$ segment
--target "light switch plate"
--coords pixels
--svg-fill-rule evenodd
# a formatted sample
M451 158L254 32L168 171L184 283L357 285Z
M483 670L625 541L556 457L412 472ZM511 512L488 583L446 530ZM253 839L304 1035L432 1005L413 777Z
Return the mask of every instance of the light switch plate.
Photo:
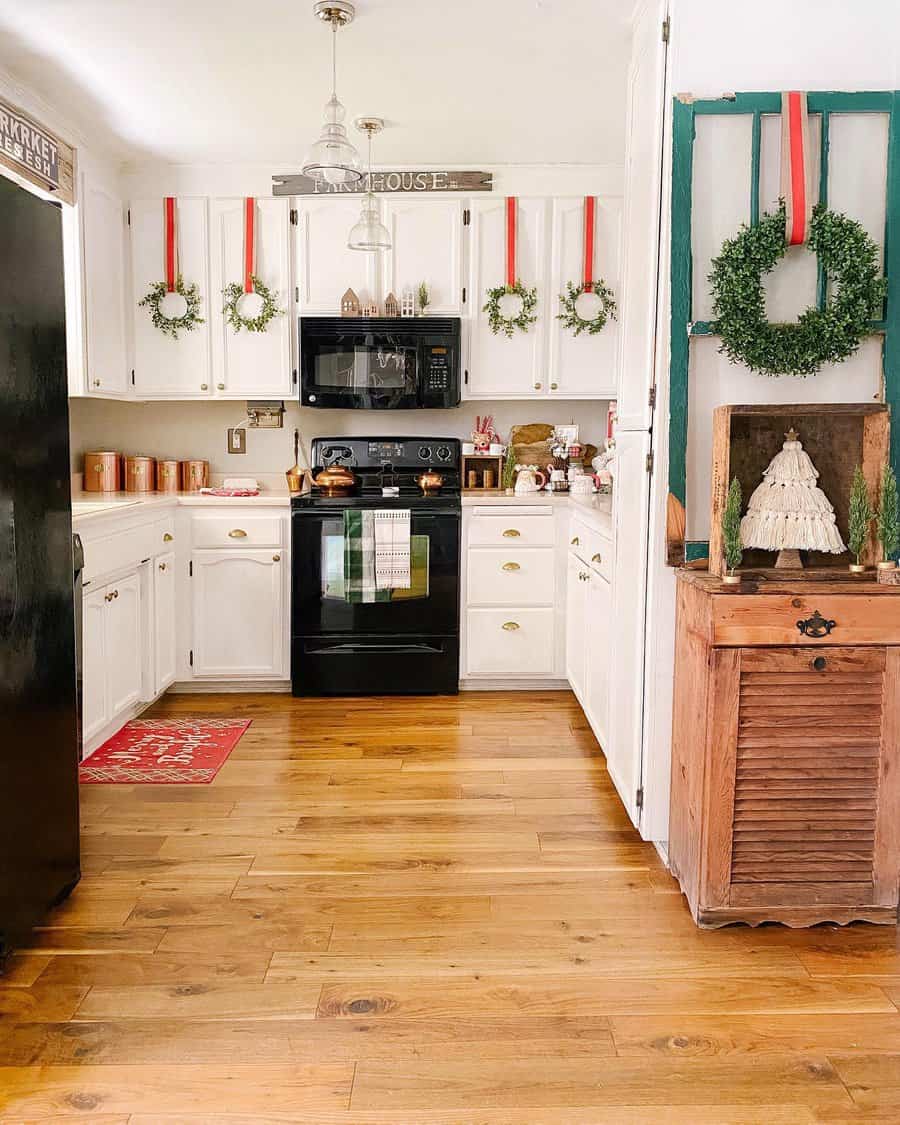
M227 451L231 454L246 454L246 429L242 428L229 428L227 431Z

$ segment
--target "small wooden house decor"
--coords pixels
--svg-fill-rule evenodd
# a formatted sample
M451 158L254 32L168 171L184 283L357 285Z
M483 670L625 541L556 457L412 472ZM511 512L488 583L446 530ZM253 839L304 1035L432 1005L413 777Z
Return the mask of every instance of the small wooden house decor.
M404 289L401 298L401 317L414 317L416 310L414 292L410 289Z
M378 317L378 308L376 303L372 301L367 301L361 305L360 314L363 317Z
M384 312L384 317L400 317L400 305L392 291L385 299Z
M360 301L356 294L352 288L348 288L341 300L341 317L358 317L360 314Z

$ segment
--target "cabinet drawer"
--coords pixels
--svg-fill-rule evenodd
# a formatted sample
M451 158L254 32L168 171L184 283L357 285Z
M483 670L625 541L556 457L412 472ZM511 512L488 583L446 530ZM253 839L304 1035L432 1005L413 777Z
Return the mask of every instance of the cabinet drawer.
M501 609L476 609L467 611L467 635L468 669L469 674L523 676L552 676L554 669L554 630L555 610L551 608Z
M900 599L883 594L832 594L826 593L801 596L777 595L718 596L712 599L712 644L730 646L777 645L887 645L895 643L900 627Z
M244 509L228 515L198 515L192 519L192 536L194 548L234 548L276 547L282 544L282 522L279 516L248 514Z
M554 542L554 522L552 509L532 508L524 510L520 507L511 506L500 508L474 508L470 521L468 543L474 546L552 546Z
M467 600L469 605L552 605L554 598L554 552L551 548L490 549L468 551L467 563Z
M154 554L164 553L173 549L175 538L174 518L171 515L157 521L154 525L155 546Z

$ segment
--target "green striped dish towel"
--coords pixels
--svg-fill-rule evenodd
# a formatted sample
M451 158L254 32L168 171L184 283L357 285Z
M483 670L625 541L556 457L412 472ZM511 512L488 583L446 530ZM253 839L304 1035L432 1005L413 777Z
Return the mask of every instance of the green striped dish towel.
M374 512L370 510L345 509L343 513L344 533L344 597L348 603L364 603L387 602L391 600L391 589L378 589L376 585Z

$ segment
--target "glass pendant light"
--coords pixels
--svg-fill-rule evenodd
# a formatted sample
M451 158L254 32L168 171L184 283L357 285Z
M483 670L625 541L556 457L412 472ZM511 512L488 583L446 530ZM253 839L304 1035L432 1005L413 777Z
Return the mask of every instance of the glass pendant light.
M363 194L361 216L348 235L348 249L367 251L390 250L392 245L389 232L379 218L377 198L371 190L372 176L372 137L384 128L384 119L369 117L356 119L356 128L368 135L368 182L370 190Z
M359 154L348 138L344 124L345 110L336 94L336 39L338 29L352 22L355 12L354 5L347 0L320 0L314 7L314 13L320 20L330 23L332 31L332 94L325 106L325 120L319 137L305 155L301 173L317 181L335 185L355 183L362 177Z

